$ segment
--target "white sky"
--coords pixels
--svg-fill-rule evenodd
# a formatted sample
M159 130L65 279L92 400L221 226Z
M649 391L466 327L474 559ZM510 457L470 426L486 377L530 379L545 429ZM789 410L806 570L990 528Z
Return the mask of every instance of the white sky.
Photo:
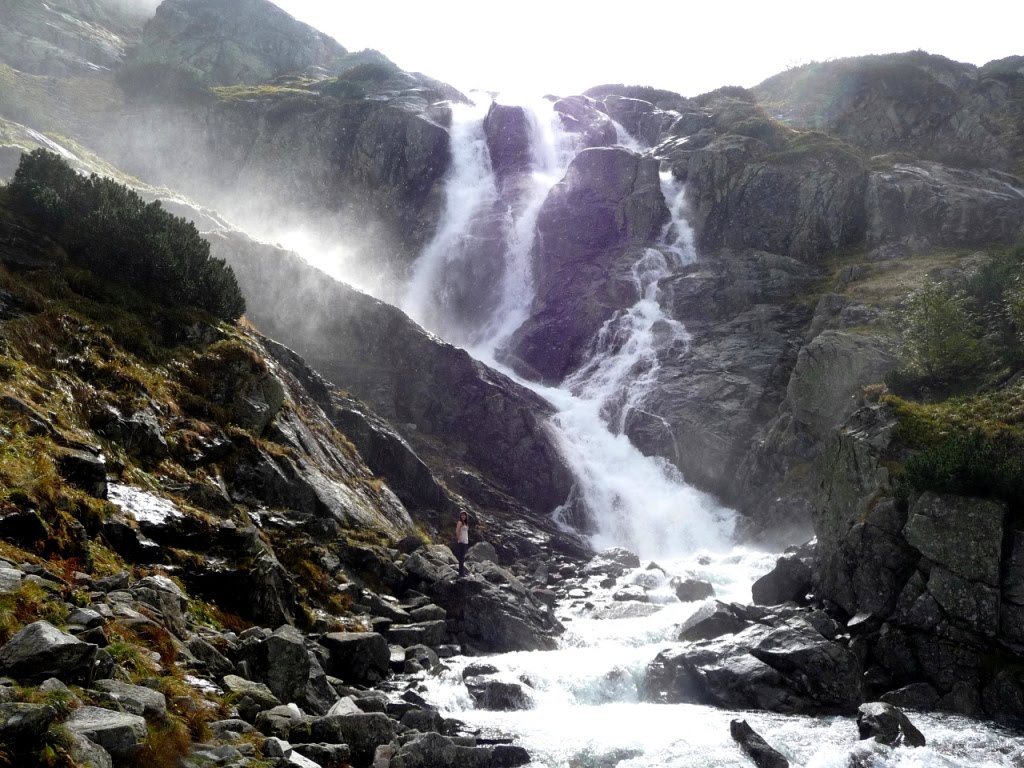
M726 85L752 86L791 66L830 58L921 49L975 65L1011 55L1024 55L1024 2L1020 0L927 0L861 0L840 5L826 0L618 0L615 4L600 0L505 0L500 2L440 0L272 0L289 13L331 35L351 51L375 47L407 71L419 71L466 90L478 89L569 95L601 83L621 82L666 88L690 97Z

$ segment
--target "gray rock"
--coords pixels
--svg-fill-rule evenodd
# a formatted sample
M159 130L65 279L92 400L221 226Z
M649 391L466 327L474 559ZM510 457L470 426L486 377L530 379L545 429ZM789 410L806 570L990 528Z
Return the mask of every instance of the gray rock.
M933 566L928 581L928 592L949 618L965 625L972 630L991 636L995 635L999 626L999 594L998 590L985 584L966 580L939 566Z
M859 738L864 739L872 738L881 743L890 746L898 746L921 747L925 746L926 740L922 733L916 728L899 708L891 704L883 702L872 702L859 705L857 721Z
M998 502L925 492L914 504L903 532L907 542L927 557L964 580L981 582L992 587L1000 587L999 582L1004 520L1006 513L1006 504Z
M772 571L756 580L752 586L752 594L754 605L776 605L791 601L804 604L812 585L812 573L810 567L797 556L785 556L778 559Z
M703 600L710 597L714 597L715 593L713 586L708 582L697 579L684 579L680 580L673 580L673 585L677 598L683 602L690 602L699 600Z
M386 715L379 713L363 713L337 717L337 727L344 743L350 746L353 763L367 763L373 759L377 746L390 743L395 737L396 732L395 723Z
M60 714L56 709L41 704L15 703L0 703L0 742L17 749L41 743L47 730Z
M241 697L247 697L257 704L260 709L268 709L282 704L266 685L243 678L232 674L223 676L222 684L226 692Z
M719 601L709 601L704 604L681 625L678 639L685 641L695 641L708 640L741 631L751 625L749 621L740 616L728 605Z
M80 450L65 449L57 456L57 462L60 473L67 481L81 488L94 497L104 499L107 495L106 463L101 453L94 454L89 452Z
M20 587L23 576L22 572L14 568L8 567L0 567L0 593L9 593L14 592Z
M127 700L136 702L140 705L141 713L147 718L162 720L167 714L167 703L164 694L156 690L137 685L133 685L110 679L96 681L93 685L95 689L112 695L116 701Z
M207 672L214 677L219 677L234 672L234 664L212 645L201 637L195 636L186 643L186 647L193 657L205 665Z
M214 2L198 4L182 0L175 0L158 8L156 15L145 27L143 43L129 58L129 65L158 64L162 67L177 68L196 73L205 83L212 85L254 84L267 81L286 73L298 72L310 67L330 67L338 64L347 52L335 40L296 20L275 6L238 0L218 0Z
M477 707L481 709L507 711L529 709L533 707L532 701L521 684L514 683L481 677L465 677L464 682Z
M116 760L127 760L134 756L142 746L147 734L146 720L140 716L122 713L90 706L83 706L73 712L65 725L67 729L86 738L102 747Z
M433 604L429 604L412 610L408 613L413 622L424 622L442 620L446 619L447 613L442 607Z
M72 636L62 632L46 621L37 621L23 628L0 649L0 672L21 680L42 680L49 677L55 677L69 681L81 681L89 678L98 649L96 645L82 642Z
M113 761L109 752L102 747L80 734L67 730L70 742L68 752L70 756L78 766L85 766L89 768L113 768Z
M387 641L379 633L329 633L320 641L329 654L329 659L324 669L327 673L348 683L376 683L388 676L390 655Z
M492 750L457 745L451 738L434 733L427 733L404 744L390 760L390 768L426 768L443 765L455 768L491 768Z
M388 641L405 646L419 645L437 646L444 642L447 630L447 626L444 619L393 626L388 630Z
M737 719L730 722L730 734L733 739L754 763L759 768L789 768L789 762L782 754L772 747L756 732L748 725L746 721Z
M344 744L295 744L293 755L297 754L311 761L318 766L341 766L349 760L351 752L348 746Z

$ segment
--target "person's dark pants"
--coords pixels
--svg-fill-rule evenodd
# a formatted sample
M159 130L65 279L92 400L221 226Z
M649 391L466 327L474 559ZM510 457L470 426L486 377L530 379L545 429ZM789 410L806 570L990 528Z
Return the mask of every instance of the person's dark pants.
M459 576L466 576L466 571L464 563L468 550L469 545L466 543L457 543L455 545L455 549L454 554L456 555L459 565Z

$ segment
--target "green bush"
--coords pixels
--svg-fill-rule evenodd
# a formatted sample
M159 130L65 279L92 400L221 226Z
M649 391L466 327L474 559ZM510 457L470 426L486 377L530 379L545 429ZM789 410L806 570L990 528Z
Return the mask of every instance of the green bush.
M975 373L984 360L980 328L969 308L969 301L965 292L953 290L942 283L932 282L912 294L899 313L900 329L899 350L909 372L939 386L949 385L959 378Z
M23 158L8 189L13 206L49 230L52 237L65 248L74 262L107 280L127 284L148 298L162 304L182 304L197 307L220 318L234 321L244 313L246 307L233 273L223 260L211 258L209 246L191 222L164 211L159 202L147 203L132 190L109 179L94 175L81 177L56 154L37 149Z
M1003 431L990 436L979 430L963 431L951 430L939 444L921 451L906 462L904 469L908 482L917 489L971 496L991 496L1015 503L1024 497L1024 442L1019 435Z

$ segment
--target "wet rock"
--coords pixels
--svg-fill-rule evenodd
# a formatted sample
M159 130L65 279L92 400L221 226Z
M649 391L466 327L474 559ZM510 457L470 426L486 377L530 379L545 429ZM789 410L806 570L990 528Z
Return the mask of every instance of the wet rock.
M0 672L20 680L43 680L50 677L56 677L68 681L83 681L90 677L98 648L94 644L82 642L71 635L62 632L46 621L37 621L25 627L12 637L0 650Z
M602 325L616 310L633 304L637 297L630 270L645 246L655 243L669 216L661 189L657 161L637 155L621 147L585 149L574 158L563 179L550 192L541 209L537 224L539 235L534 253L534 269L537 291L531 316L516 332L510 341L510 362L525 375L547 382L558 382L583 362L589 343Z
M439 663L439 658L437 653L431 648L425 645L413 645L405 650L404 657L404 670L407 674L411 671L409 668L411 662L418 666L420 670L429 670L435 668Z
M107 494L106 463L102 456L79 450L63 449L57 458L58 468L62 476L70 483L77 486L96 498L106 498Z
M752 586L753 602L758 605L776 605L791 601L803 605L812 586L812 573L810 567L796 556L785 556L778 559L773 570L756 580Z
M673 580L673 585L677 598L682 602L689 602L706 599L710 597L714 597L715 593L713 586L708 582L698 579L687 578L687 579Z
M782 754L772 747L756 732L749 725L745 720L731 720L730 725L730 734L733 739L758 768L789 768L789 762Z
M434 733L427 733L404 744L390 760L390 768L429 768L442 765L458 768L487 768L491 763L491 750L458 745L450 738Z
M118 760L127 760L134 756L142 746L147 734L146 720L140 716L117 712L92 706L83 706L73 712L64 725L67 729L84 737L100 746Z
M439 620L392 626L388 632L388 641L405 646L410 646L420 644L433 647L441 644L444 640L447 628L445 620Z
M583 575L605 575L619 578L627 571L640 567L640 559L636 554L623 548L612 548L603 551L594 556L583 568Z
M555 101L554 108L561 117L562 126L566 131L580 135L581 147L611 146L617 143L617 132L610 118L597 108L597 102L585 96L571 96Z
M728 605L719 601L709 601L703 605L681 625L678 639L685 641L695 641L708 640L741 631L751 625L749 621L739 615Z
M483 125L493 169L500 183L513 174L521 174L531 171L531 127L525 110L519 106L507 106L492 102Z
M915 683L887 692L880 697L881 701L897 707L927 711L933 710L938 702L940 695L933 686L927 683Z
M858 709L857 724L860 739L874 738L877 742L891 746L901 746L920 747L925 746L926 739L897 706L883 702L871 702L860 705Z
M695 643L690 646L662 651L648 667L642 687L644 700L701 703L727 707L764 709L777 712L826 713L851 713L862 700L862 665L860 660L844 646L825 639L808 624L793 620L776 626L754 625L733 636Z
M328 662L324 665L325 671L347 683L357 683L370 684L378 682L389 675L390 654L387 641L379 634L373 633L341 632L326 634L320 642L329 654Z
M464 681L469 692L478 708L499 711L509 711L529 709L533 706L531 699L520 684L479 677L466 677Z
M616 601L628 601L647 602L649 598L645 589L638 585L629 585L612 593L612 599Z

